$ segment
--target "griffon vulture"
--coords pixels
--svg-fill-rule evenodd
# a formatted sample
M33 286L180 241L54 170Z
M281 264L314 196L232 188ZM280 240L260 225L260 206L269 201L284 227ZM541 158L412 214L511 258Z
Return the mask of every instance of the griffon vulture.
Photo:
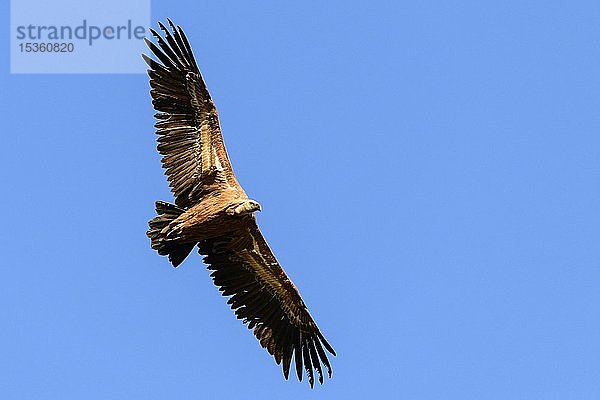
M158 151L175 199L175 204L156 201L157 216L149 221L148 236L151 240L151 247L161 255L166 255L174 267L178 267L196 245L223 296L230 296L228 302L238 318L248 325L260 343L282 366L284 377L288 378L292 359L294 359L297 376L301 380L304 366L311 388L314 384L314 370L318 375L319 383L323 382L322 364L331 378L331 367L325 350L334 355L335 351L322 335L295 286L281 267L259 229L253 212L262 210L259 203L249 198L236 179L223 141L217 111L198 68L189 43L182 29L168 20L171 30L159 22L164 38L151 28L156 44L146 39L146 43L158 61L142 55L149 68L152 103L156 111Z

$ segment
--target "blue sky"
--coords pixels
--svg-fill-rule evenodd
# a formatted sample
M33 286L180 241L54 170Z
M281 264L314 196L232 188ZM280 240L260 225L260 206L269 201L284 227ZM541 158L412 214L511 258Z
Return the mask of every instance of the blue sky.
M4 399L67 399L270 398L533 399L597 399L600 395L599 245L600 205L600 4L594 1L420 2L264 2L260 4L153 1L152 21L171 17L186 30L220 113L225 140L240 183L264 208L258 216L260 227L338 354L333 360L334 378L311 392L306 382L284 381L280 369L228 309L196 253L176 270L150 249L145 233L156 199L171 200L156 149L146 75L9 75L9 37L0 42L1 66L2 156L0 320L0 396Z

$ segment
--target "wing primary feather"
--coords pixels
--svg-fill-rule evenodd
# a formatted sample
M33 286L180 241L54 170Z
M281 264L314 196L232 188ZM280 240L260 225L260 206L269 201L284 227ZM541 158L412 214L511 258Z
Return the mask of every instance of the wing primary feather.
M155 56L162 62L164 66L172 68L176 68L172 61L169 57L164 54L156 45L146 38L144 38L145 42Z
M319 338L325 347L332 355L336 356L336 352L335 351L332 347L327 341L321 333L320 331L317 331L317 334Z
M303 365L302 361L301 338L302 332L299 330L296 331L295 340L294 354L295 356L295 365L297 376L300 382L301 380L302 382L302 371Z
M283 359L282 366L285 379L287 380L289 376L289 372L292 358L293 347L292 336L292 327L289 322L282 336Z
M155 72L153 71L152 71L158 63L149 57L145 54L141 53L143 54L141 55L144 61L151 69L146 71L149 73Z
M315 387L314 386L314 382L313 369L307 341L307 337L303 336L302 344L302 348L304 361L304 366L307 373L308 378L311 388Z
M320 340L318 340L318 339L314 341L317 351L321 360L326 367L328 373L328 377L331 378L332 374L332 370L328 359L326 353L323 349Z
M314 342L319 339L317 339L313 337L309 338L308 342L312 363L315 368L316 369L319 376L319 383L323 385L323 374L322 370L317 353Z

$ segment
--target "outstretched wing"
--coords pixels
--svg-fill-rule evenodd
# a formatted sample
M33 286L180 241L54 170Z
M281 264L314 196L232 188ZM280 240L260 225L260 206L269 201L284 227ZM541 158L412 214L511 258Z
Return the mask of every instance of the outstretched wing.
M276 259L262 235L253 216L248 216L248 223L245 230L198 243L199 253L205 255L204 261L212 272L211 277L224 296L232 296L228 301L238 318L243 320L254 333L261 345L273 356L278 364L282 363L284 377L288 378L293 355L298 379L302 381L302 366L306 371L310 385L314 386L314 369L319 374L319 383L323 383L322 362L331 378L331 367L324 348L335 356L335 351L324 338L310 314L296 287L288 277Z
M219 123L217 111L198 68L188 41L182 29L168 20L171 32L159 21L159 25L165 36L161 37L155 30L151 29L158 46L146 39L147 45L160 62L143 55L144 60L151 67L148 71L154 108L158 113L154 116L160 121L155 124L158 136L158 150L163 156L162 163L179 207L189 207L197 203L203 194L220 187L226 186L235 187L245 196L244 192L235 178L223 140Z

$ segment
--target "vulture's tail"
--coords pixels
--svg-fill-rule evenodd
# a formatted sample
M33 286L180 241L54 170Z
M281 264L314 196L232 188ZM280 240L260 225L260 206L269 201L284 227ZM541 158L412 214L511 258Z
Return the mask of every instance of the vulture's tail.
M175 268L184 261L194 247L196 243L183 243L176 239L169 239L163 229L168 226L171 222L183 213L185 209L172 204L161 201L155 202L157 216L149 221L150 228L147 232L147 236L151 239L151 247L156 250L161 255L168 255L169 260Z

